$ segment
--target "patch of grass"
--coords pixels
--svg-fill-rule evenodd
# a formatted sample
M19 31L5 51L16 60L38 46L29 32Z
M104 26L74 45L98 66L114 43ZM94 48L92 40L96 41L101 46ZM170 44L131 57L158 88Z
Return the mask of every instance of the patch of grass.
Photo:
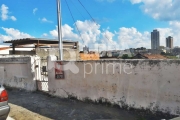
M179 59L175 56L164 56L167 57L169 59Z
M136 120L146 120L144 117L140 116L139 117L138 116Z

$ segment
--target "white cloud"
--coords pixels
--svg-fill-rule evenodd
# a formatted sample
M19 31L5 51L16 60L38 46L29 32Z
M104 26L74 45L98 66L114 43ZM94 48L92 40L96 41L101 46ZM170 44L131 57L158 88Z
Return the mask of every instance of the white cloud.
M119 42L114 40L115 34L111 32L107 29L105 31L101 32L101 34L102 38L100 39L101 43L100 44L100 48L104 50L108 50L106 49L111 50L120 49L120 47L118 43Z
M151 48L151 31L147 31L141 32L137 30L137 29L133 27L129 28L123 27L119 28L119 31L112 32L107 29L101 32L100 29L100 25L94 23L90 21L77 21L76 23L81 34L81 37L80 36L75 26L73 28L66 24L62 26L62 35L63 39L75 40L80 42L80 48L82 49L83 46L87 45L92 49L98 50L99 47L101 49L99 50L116 49L124 49L142 47ZM176 21L172 21L169 23L170 27L168 28L157 28L160 32L160 45L166 46L165 45L165 41L166 37L171 36L174 38L174 45L176 46L180 45L180 33L179 35L180 27L180 22ZM50 35L57 38L58 34L57 30L57 26L56 29L50 31ZM81 38L82 37L84 41L84 43Z
M82 39L84 40L84 44L86 45L90 43L94 43L98 40L101 33L102 32L98 29L100 29L100 25L97 24L93 22L86 20L84 22L80 21L77 21L76 24L81 34Z
M38 9L39 8L34 8L33 11L34 16L35 15Z
M174 30L180 29L180 22L176 21L171 21L169 22L170 26L174 28Z
M47 33L42 33L44 34L41 36L46 37L49 35Z
M22 32L19 31L19 30L12 28L6 28L2 27L3 30L5 31L6 35L4 35L0 34L0 38L1 42L4 41L15 39L26 38L31 38L32 36L26 33Z
M166 37L171 36L174 38L174 46L180 46L180 37L179 33L180 29L180 15L179 17L180 11L180 6L179 8L180 1L178 0L130 0L132 4L138 4L142 5L140 7L143 11L145 13L149 15L155 19L163 21L168 21L169 23L169 27L165 28L157 28L160 32L160 45L166 46L165 43L165 41Z
M77 29L75 27L75 31L73 28L66 24L62 26L62 35L63 39L65 39L80 40L82 43L82 38L84 41L84 43L82 44L86 45L92 43L94 43L98 38L98 37L100 34L101 33L99 29L100 27L99 25L95 25L97 24L90 21L86 21L82 22L83 21L77 21L76 24L80 33L81 33L81 37L78 33ZM50 33L53 37L57 37L58 36L57 27L55 28L57 29L50 31Z
M53 21L47 20L45 17L41 19L39 18L40 21L46 23L53 23Z
M113 42L113 37L116 35L114 34L108 30L105 30L102 34L103 38L102 39L103 41L109 43L109 42Z
M126 49L132 47L145 47L150 48L150 33L148 32L141 33L135 28L127 28L123 27L119 29L119 32L114 32L116 33L111 32L107 29L102 32L100 30L100 25L97 24L93 22L89 21L85 20L87 21L77 21L76 24L78 27L80 34L81 32L81 37L78 34L77 29L75 32L73 28L66 24L62 26L62 35L63 39L78 40L80 43L80 48L82 49L83 46L87 45L92 49L98 50L99 47L101 50L114 49ZM57 38L58 34L57 30L57 26L56 29L51 31L50 32L50 33L52 36ZM84 42L82 42L81 38L82 36ZM117 38L116 40L113 38Z
M160 45L162 46L166 46L166 42L165 41L168 36L174 36L173 30L170 28L157 28L157 29L160 33Z
M2 4L1 9L1 17L3 21L8 19L8 7L6 5Z
M51 30L50 33L53 37L57 38L58 36L58 32L56 28L55 30Z
M139 47L143 47L150 48L151 43L150 42L150 33L148 32L140 33L136 28L132 27L133 28L127 28L123 27L119 29L119 32L117 32L119 42L121 50L122 49L135 48Z
M180 33L179 35L180 27L180 22L176 21L173 21L172 23L172 21L168 24L170 25L171 33L167 35L172 35L172 36L174 39L174 46L180 46ZM166 37L167 37L167 36L166 35Z
M75 40L79 40L79 36L75 33L73 32L73 28L72 28L68 25L66 24L62 26L62 38L64 39ZM56 25L56 29L51 31L50 32L51 35L56 38L58 37L58 32L57 27Z
M91 46L91 48L94 48L94 46L98 41L99 39L100 41L99 35L100 37L101 33L99 29L100 29L100 25L96 25L96 23L86 20L87 21L77 21L76 24L78 28L78 30L77 29L75 25L74 24L74 28L73 28L66 24L62 26L62 35L63 39L65 39L79 41L80 45L81 50L82 48L82 47L86 45ZM55 30L51 30L50 33L52 36L57 38L58 36L57 26ZM81 35L81 37L79 34L80 31ZM78 31L79 30L79 32Z
M137 4L142 3L141 8L144 12L145 13L151 16L155 19L161 20L164 21L169 21L180 20L180 15L179 17L180 11L180 6L179 8L180 1L178 0L130 0L132 4Z
M12 16L10 18L14 21L18 20L15 18L17 17Z
M73 28L66 24L62 26L62 35L63 39L66 39L79 41L80 48L82 51L82 47L86 45L90 47L91 50L98 50L98 47L100 50L113 49L119 49L119 47L117 41L113 40L113 37L116 35L108 30L108 29L103 32L100 31L100 25L97 24L93 22L87 20L85 21L77 21L76 24L78 27L78 29L81 34L81 36L79 35L77 30L75 26L75 31ZM56 29L51 31L50 30L50 34L54 37L57 38L58 34L57 30L57 26ZM83 42L82 40L83 38Z
M0 34L0 43L4 42L2 41L7 41L12 39L12 37L11 36L3 35Z
M142 0L130 0L132 4L137 4L142 2Z
M150 34L152 33L146 31L142 33L140 32L135 28L120 28L120 31L118 33L118 38L120 42L119 41L120 47L121 48L125 49L128 48L133 48L142 47L151 48L151 38ZM160 33L160 46L166 46L166 39L168 36L172 36L174 39L174 46L180 46L180 37L179 33L180 29L180 23L178 22L171 22L170 27L168 28L156 28Z
M63 30L62 35L62 37L65 39L71 39L78 40L79 38L79 36L73 32L73 28L72 28L68 25L66 24L62 26L62 32Z
M2 4L1 7L1 19L4 21L10 19L14 21L16 21L17 20L15 16L11 16L7 15L9 14L8 8L9 9L5 4Z

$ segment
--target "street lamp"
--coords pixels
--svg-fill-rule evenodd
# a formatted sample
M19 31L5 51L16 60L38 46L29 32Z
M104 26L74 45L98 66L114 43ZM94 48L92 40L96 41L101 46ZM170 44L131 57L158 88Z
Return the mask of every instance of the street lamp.
M57 0L57 13L58 27L58 33L59 47L59 56L60 60L63 60L63 48L62 35L62 29L61 25L62 21L61 16L61 1L59 0Z

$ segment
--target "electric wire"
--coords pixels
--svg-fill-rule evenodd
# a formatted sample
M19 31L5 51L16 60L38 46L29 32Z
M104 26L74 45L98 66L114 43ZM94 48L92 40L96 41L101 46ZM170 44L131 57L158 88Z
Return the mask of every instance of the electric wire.
M85 10L89 15L94 22L95 23L97 24L93 17L92 17L90 13L85 7L80 0L77 1L80 3L80 4Z
M84 20L85 18L82 14L78 8L74 3L73 0L70 0L75 7L76 9L80 14L83 18Z
M65 2L67 6L72 18L74 22L78 32L84 44L84 41L80 32L78 28L73 15L70 8L68 3L67 0L65 0Z
M80 4L85 10L89 15L95 24L97 25L96 21L94 19L90 13L85 7L80 0L77 1L80 3ZM110 41L106 34L105 32L105 36L108 41Z

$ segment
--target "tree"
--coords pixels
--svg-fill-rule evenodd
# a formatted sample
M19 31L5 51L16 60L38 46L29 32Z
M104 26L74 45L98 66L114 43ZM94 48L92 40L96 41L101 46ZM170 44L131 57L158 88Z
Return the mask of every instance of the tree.
M122 57L122 59L128 59L129 58L128 54L123 54Z
M165 52L161 52L161 55L166 55L166 53Z

